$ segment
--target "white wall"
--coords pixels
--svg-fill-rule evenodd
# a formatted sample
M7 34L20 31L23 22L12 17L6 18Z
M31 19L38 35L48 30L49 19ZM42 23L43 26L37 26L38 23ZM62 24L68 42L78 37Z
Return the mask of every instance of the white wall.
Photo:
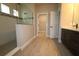
M46 13L44 12L49 12L54 10L55 12L58 8L58 4L54 3L39 3L35 5L36 11L37 13L41 12Z
M14 18L8 16L0 15L0 45L6 44L7 43L11 41L16 39L16 29L15 31L16 25L15 27L17 20L18 19Z
M17 39L17 43L18 47L21 47L25 44L31 39L32 39L33 35L33 25L27 25L21 24L17 24L16 27L16 31Z

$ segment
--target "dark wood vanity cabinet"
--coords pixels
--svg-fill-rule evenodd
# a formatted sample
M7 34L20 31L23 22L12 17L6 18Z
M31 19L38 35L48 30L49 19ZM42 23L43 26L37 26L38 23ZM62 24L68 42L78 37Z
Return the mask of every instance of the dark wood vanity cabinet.
M79 32L77 31L70 30L68 29L63 29L62 27L62 35L61 39L63 44L64 44L67 49L68 47L68 49L73 55L78 56L79 56Z

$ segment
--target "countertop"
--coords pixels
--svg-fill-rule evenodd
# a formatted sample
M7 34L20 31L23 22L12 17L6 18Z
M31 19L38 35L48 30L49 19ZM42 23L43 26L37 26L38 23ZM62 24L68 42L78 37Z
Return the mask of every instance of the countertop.
M76 29L75 27L63 27L63 29L65 29L75 31L79 32L79 28Z

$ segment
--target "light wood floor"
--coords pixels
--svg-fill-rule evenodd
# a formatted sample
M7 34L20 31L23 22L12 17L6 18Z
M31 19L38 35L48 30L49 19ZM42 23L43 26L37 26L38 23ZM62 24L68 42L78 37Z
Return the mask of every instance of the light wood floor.
M38 38L37 36L33 42L32 40L32 43L27 46L23 51L21 50L20 49L17 53L16 52L14 56L72 56L72 55L69 51L62 43L58 43L58 40L57 39L53 39L47 38L46 37L44 33L39 33Z
M35 39L29 46L24 49L23 54L29 56L55 56L60 55L60 52L57 47L54 41L52 40L54 39L46 38L46 37L44 33L39 33L39 36L36 38Z

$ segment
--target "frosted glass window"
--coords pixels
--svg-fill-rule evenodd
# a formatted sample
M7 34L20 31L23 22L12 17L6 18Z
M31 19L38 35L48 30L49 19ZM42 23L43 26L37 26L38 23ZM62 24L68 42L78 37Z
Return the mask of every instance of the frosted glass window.
M18 11L17 10L13 10L13 15L15 16L19 16L18 13Z
M3 12L9 14L10 14L10 11L8 6L4 4L1 4L1 12Z

